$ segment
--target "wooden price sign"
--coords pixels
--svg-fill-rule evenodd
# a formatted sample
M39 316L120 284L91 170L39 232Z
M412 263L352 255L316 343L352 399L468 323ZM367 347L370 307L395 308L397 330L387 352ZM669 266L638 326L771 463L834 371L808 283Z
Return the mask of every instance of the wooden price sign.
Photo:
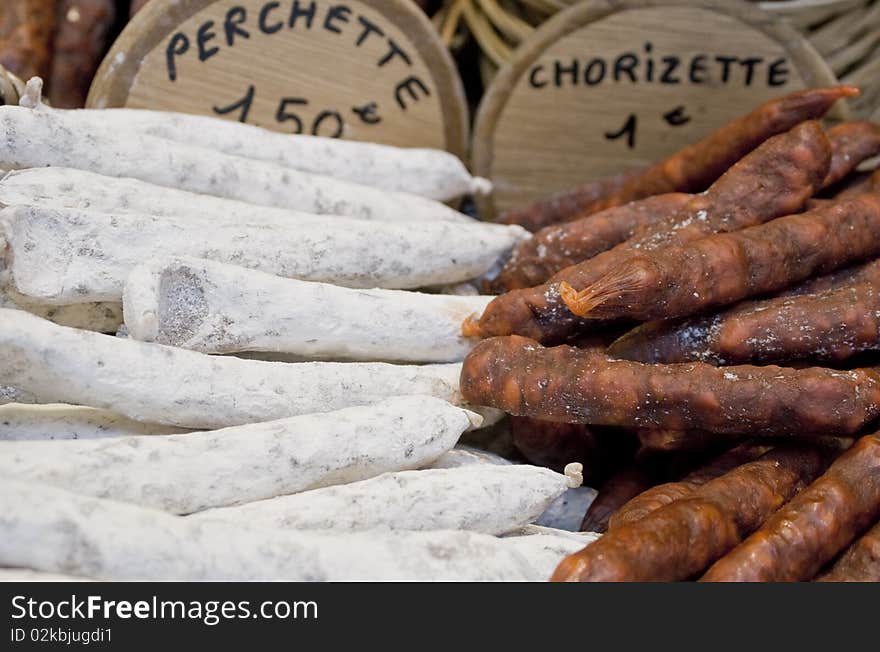
M217 116L287 132L373 141L402 146L443 148L463 157L467 141L466 105L459 77L450 56L426 16L409 0L154 0L131 21L104 59L90 91L87 106L147 108Z
M481 104L476 122L473 158L475 173L493 180L495 192L480 202L480 212L485 217L588 180L645 166L701 138L720 125L771 98L808 86L836 84L832 71L798 32L748 3L735 1L711 2L613 0L583 2L559 14L540 27L519 49L513 60L498 73Z

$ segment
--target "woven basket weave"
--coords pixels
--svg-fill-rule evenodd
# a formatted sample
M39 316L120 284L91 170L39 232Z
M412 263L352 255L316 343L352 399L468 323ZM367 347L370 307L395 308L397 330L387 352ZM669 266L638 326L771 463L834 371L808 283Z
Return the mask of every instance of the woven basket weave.
M776 0L755 3L759 8L783 17L805 34L842 82L858 85L862 88L863 96L850 103L855 117L880 119L880 0ZM579 0L444 0L443 5L432 18L443 39L452 50L460 49L469 39L474 39L480 50L480 70L486 86L499 67L509 60L517 45L549 17L573 4Z

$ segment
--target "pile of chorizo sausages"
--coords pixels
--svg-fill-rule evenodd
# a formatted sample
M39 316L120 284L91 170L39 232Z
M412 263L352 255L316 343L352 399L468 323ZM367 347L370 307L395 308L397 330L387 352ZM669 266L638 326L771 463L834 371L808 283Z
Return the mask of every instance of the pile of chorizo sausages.
M880 580L880 438L874 423L880 415L880 171L880 125L867 122L819 123L835 102L859 94L855 87L806 89L768 102L664 160L638 172L597 180L502 215L501 221L529 228L535 237L520 243L493 284L499 296L463 324L463 334L484 339L467 356L460 379L463 395L471 403L499 408L512 415L514 440L530 459L558 464L562 455L584 451L585 475L601 481L601 492L586 514L582 530L606 532L601 539L562 561L552 579L560 581L857 581ZM611 445L629 454L596 454Z

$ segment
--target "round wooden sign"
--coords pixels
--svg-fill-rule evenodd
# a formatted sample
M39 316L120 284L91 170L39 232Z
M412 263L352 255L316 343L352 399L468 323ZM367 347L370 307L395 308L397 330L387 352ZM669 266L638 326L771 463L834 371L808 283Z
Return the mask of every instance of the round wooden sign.
M613 0L584 2L560 13L539 28L519 49L513 60L499 72L482 101L476 121L473 154L474 173L492 179L495 191L478 204L484 217L595 178L645 166L701 138L725 122L751 110L764 101L808 86L836 84L834 75L805 39L791 27L745 2Z
M166 0L153 0L129 23L104 60L91 87L87 106L147 108L219 116L281 131L379 142L396 145L441 148L464 157L468 140L466 105L460 79L450 56L426 16L409 0Z

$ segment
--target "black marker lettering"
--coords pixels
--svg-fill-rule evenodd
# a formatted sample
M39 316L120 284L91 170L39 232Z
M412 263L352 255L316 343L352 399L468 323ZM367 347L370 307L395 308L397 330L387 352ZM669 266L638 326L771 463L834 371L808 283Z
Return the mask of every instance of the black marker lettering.
M377 114L378 107L376 102L370 102L360 107L352 107L352 111L361 119L361 121L367 124L379 124L383 119Z
M219 47L205 48L206 43L213 39L216 35L213 31L209 31L214 27L214 21L207 21L201 25L197 31L197 43L199 60L203 62L213 56L219 51Z
M290 105L299 106L303 106L308 104L308 100L301 98L282 98L277 109L275 118L278 123L290 121L294 122L295 126L293 133L298 134L302 134L303 125L299 116L288 108Z
M606 64L604 60L599 58L594 58L586 65L584 72L584 80L586 84L591 86L601 83L605 77L606 69Z
M189 48L189 39L183 32L177 32L171 38L166 49L166 59L168 76L170 81L175 82L177 77L175 57L180 56L187 52Z
M579 64L577 60L573 59L570 67L565 67L558 59L554 63L554 82L556 87L560 87L563 85L562 80L563 74L571 75L572 85L577 85L579 74Z
M534 88L541 88L545 87L548 83L546 79L540 80L538 78L538 74L543 72L544 68L543 63L535 66L530 70L529 77L529 84Z
M736 62L737 58L732 56L726 56L718 55L714 57L716 61L722 64L721 81L723 83L729 82L730 76L731 64Z
M706 82L706 62L709 56L701 54L693 57L689 67L689 81L696 84L702 84Z
M288 28L295 28L297 22L300 17L304 17L305 21L306 29L311 29L312 23L316 13L316 4L313 0L311 3L310 1L306 9L301 8L299 0L294 0L291 13L288 22Z
M239 122L246 122L250 110L252 105L255 92L255 85L250 85L247 92L243 98L225 107L219 107L215 106L211 108L217 115L224 115L232 112L236 110L240 110L239 117Z
M224 23L224 29L227 45L232 47L237 35L247 40L250 35L248 31L239 26L246 21L246 11L244 7L238 6L228 9Z
M418 97L413 87L419 88L425 96L431 96L430 92L421 79L415 76L409 76L401 82L395 88L395 98L399 106L405 111L408 108L402 96L402 92L406 90L414 101L418 101Z
M768 69L768 85L773 86L782 86L787 82L789 70L786 65L787 62L785 58L781 58L770 63Z
M392 60L395 55L401 57L407 66L411 66L411 60L404 50L401 49L390 37L388 40L389 48L389 52L379 60L377 65L380 67L384 66Z
M368 37L370 33L375 33L380 36L384 36L384 32L379 27L379 26L362 16L358 16L358 20L361 25L363 25L364 29L361 33L356 41L356 46L360 47L362 44Z
M635 70L638 64L638 56L634 53L628 52L619 56L615 61L613 75L615 82L619 82L625 72L632 83L638 82Z
M644 48L646 56L645 65L645 81L649 82L653 82L654 64L653 58L650 55L653 50L653 45L649 42L645 42Z
M740 64L745 68L745 77L744 82L746 86L750 86L753 79L755 66L763 61L763 57L748 57L740 60Z
M680 78L674 75L674 74L680 63L679 57L675 56L664 56L661 60L663 64L663 71L660 78L660 82L664 84L677 84L681 83Z
M338 21L344 23L348 23L351 10L348 6L339 4L341 5L334 5L328 9L323 26L328 31L336 33L341 33L342 30L334 25L332 21Z
M279 8L280 4L279 2L273 1L265 4L261 9L259 13L258 22L259 29L266 34L274 34L283 28L283 21L280 20L276 23L269 25L268 22L269 13Z
M606 132L604 135L607 140L616 140L626 135L626 140L627 144L630 149L634 148L635 144L635 136L637 125L637 118L635 114L630 114L621 129L615 132Z
M691 119L685 112L685 106L679 106L667 112L663 116L664 120L671 126L675 127L687 124Z
M343 120L337 111L325 110L320 113L316 118L313 124L312 131L312 135L318 136L321 124L327 119L335 119L337 125L335 131L328 137L333 138L337 138L341 136L343 132Z

